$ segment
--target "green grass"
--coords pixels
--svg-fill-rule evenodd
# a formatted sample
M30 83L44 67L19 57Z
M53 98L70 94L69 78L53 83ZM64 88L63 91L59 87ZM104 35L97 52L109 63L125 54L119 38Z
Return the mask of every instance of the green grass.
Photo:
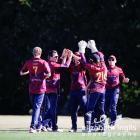
M140 140L140 120L138 119L132 119L126 118L118 121L118 126L128 126L129 130L126 130L118 129L119 127L114 130L108 130L107 132L103 133L83 133L81 132L81 128L83 125L83 118L81 117L78 118L78 126L79 128L77 133L69 133L68 130L71 126L71 122L70 117L59 117L58 120L58 125L59 127L64 129L64 132L60 133L56 132L44 132L32 134L28 133L28 131L30 123L31 116L0 116L0 140L119 140Z
M54 133L56 132L52 133L50 132L49 134L48 132L42 133L30 134L26 132L18 132L14 131L16 132L0 132L0 140L30 140L58 140L56 139L61 140L94 140L92 139L99 140L112 140L110 139L116 140L120 139L127 140L139 140L140 138L140 136L133 136L135 135L129 136L128 134L124 136L122 135L119 136L118 134L112 135L114 134L107 134L95 133L97 134L93 133L88 134L86 133L72 133L72 134L67 132L61 133Z

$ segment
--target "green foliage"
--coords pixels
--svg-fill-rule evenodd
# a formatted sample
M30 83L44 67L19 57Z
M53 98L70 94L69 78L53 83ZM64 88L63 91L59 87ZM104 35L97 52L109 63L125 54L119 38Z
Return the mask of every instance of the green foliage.
M27 5L25 6L31 7L31 0L19 0L20 4L23 5Z
M131 85L122 84L121 97L121 99L120 99L122 103L122 111L123 115L128 116L135 117L139 117L140 115L139 109L140 107L140 88L137 82L138 81L133 81Z

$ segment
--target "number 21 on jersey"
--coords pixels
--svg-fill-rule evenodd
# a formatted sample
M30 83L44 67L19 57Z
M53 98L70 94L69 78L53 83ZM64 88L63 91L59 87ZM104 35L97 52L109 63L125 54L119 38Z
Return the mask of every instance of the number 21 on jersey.
M106 72L100 72L96 73L96 79L97 77L96 82L101 82L107 79L107 75Z

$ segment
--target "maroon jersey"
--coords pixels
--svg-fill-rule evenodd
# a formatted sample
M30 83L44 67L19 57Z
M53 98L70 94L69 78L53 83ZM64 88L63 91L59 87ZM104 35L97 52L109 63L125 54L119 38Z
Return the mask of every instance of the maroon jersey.
M47 88L46 93L57 93L58 91L59 86L60 82L60 71L59 71L61 67L64 67L62 65L55 62L52 62L50 61L48 62L51 70L51 77L50 78L46 80L46 86Z
M29 60L24 64L24 65L22 69L22 71L29 71L30 80L29 85L29 93L33 93L38 94L45 93L46 89L46 85L45 74L48 74L46 73L50 72L50 68L47 62L44 60L40 58L33 58Z
M110 89L114 88L119 87L120 81L120 76L123 80L125 77L125 76L122 69L116 66L114 68L108 67L107 76L107 83L106 88L110 88Z
M107 69L105 63L103 62L104 63L100 63L100 65L94 64L86 64L85 67L89 72L90 78L90 83L88 88L91 94L92 93L97 92L101 93L105 93L106 78L107 74Z
M81 89L85 89L87 84L86 72L85 69L80 65L82 64L80 64L76 66L73 64L70 65L71 80L71 90Z

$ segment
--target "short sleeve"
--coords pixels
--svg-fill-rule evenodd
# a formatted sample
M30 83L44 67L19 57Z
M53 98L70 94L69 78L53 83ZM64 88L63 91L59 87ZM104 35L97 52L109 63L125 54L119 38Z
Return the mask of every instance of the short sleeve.
M44 66L45 72L51 73L49 72L51 72L49 64L45 61L44 62Z

